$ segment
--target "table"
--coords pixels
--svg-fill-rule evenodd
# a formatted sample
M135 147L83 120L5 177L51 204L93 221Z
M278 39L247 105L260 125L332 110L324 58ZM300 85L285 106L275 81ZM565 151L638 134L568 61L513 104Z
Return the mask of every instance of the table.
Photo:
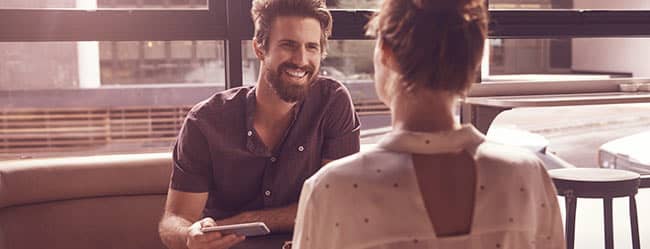
M509 96L477 97L469 97L464 100L461 112L461 122L473 124L481 132L486 133L489 127L498 114L504 111L520 107L541 107L560 106L583 105L617 104L632 103L650 103L650 92L602 92L598 93L555 94L551 95L531 95Z

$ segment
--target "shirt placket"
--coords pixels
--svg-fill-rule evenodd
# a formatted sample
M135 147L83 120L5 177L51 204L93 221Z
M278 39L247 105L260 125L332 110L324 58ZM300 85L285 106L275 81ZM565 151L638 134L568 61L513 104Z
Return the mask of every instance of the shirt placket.
M280 141L280 143L275 150L271 152L269 157L266 163L263 175L263 198L265 207L273 206L277 206L283 199L276 194L281 194L279 187L273 183L278 183L278 172L282 169L278 169L282 162L287 163L286 161L280 162L282 153L296 153L290 150L287 150L286 145L287 139L293 128L298 116L298 114L302 106L302 102L296 105L292 111L293 113L291 122L285 131ZM303 149L299 149L300 152L305 149L300 146ZM281 180L280 182L285 182Z
M264 171L262 177L262 182L261 193L263 197L263 206L266 207L272 205L273 199L273 190L271 185L272 181L272 174L276 172L269 172L269 170L273 164L277 163L278 159L273 153L269 153L256 133L253 123L254 123L254 118L256 98L254 93L255 89L254 88L248 98L246 104L246 148L255 156L268 158L264 162Z

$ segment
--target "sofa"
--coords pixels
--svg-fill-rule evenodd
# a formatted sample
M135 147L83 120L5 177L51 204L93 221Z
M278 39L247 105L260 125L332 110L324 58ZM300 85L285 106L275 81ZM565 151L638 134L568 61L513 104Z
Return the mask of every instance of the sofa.
M158 249L165 248L158 235L157 225L163 211L171 168L171 153L157 153L155 154L118 155L46 159L33 159L10 161L0 161L0 249L122 249Z

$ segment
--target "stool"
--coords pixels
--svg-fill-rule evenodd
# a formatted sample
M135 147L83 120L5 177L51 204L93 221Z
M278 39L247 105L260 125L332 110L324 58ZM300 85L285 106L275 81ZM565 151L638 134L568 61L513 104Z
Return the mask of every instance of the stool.
M565 228L567 249L574 249L575 223L575 218L577 198L599 198L603 199L604 211L605 249L613 249L612 198L617 197L629 197L629 208L633 249L640 249L639 235L635 196L638 191L640 175L636 173L623 170L614 169L592 168L567 168L563 169L556 169L548 171L554 183L559 196L565 196L566 217Z

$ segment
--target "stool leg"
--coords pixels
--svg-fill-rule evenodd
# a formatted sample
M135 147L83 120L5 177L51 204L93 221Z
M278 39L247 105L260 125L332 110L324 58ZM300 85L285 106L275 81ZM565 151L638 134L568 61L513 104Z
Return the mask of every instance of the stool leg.
M631 225L632 239L633 249L640 249L639 232L638 224L638 220L636 206L635 195L630 195L629 198L629 210Z
M565 230L566 237L566 241L567 249L574 249L575 225L575 220L576 210L577 198L571 194L565 194L566 219Z
M605 198L603 199L604 211L604 217L605 225L604 223L605 237L605 249L613 249L613 228L612 207L612 198Z

